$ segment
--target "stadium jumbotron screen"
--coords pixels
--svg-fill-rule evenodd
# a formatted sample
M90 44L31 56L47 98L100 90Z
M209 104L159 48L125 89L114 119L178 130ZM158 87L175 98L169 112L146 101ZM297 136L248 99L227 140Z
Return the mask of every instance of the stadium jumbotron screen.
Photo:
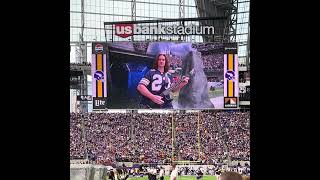
M237 46L235 43L193 43L171 42L115 42L111 43L93 43L92 66L92 92L94 104L93 109L178 109L213 109L238 108L238 69Z

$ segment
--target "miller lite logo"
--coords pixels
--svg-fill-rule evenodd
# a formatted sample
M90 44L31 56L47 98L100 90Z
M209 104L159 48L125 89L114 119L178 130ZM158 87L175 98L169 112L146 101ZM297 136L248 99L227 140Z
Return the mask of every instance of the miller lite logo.
M98 43L95 47L96 54L97 53L102 53L103 51L103 45L99 44Z
M115 35L120 36L118 37L126 38L133 35L133 24L115 24Z
M104 106L105 105L105 101L101 100L95 100L94 104L95 102L95 106L98 106L96 107L100 106Z
M226 78L229 80L234 80L235 78L235 72L233 71L227 71L225 75L225 79Z
M105 97L93 97L93 109L98 109L103 110L101 109L106 109L107 105L107 98Z

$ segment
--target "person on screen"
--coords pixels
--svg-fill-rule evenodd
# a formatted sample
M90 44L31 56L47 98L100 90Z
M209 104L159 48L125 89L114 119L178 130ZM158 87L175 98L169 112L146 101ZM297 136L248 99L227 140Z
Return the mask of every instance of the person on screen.
M140 81L138 87L137 85L137 90L143 95L141 103L141 108L152 108L149 104L154 104L159 105L163 108L168 109L172 109L173 107L171 102L166 103L164 97L160 96L161 93L167 89L171 87L172 83L171 84L172 78L169 72L168 73L169 67L169 61L166 55L164 54L158 54L153 64L153 68L148 71L145 75ZM189 77L182 76L183 80L178 86L173 89L172 88L172 92L178 91L179 90L188 83L189 79ZM170 97L166 98L170 99Z

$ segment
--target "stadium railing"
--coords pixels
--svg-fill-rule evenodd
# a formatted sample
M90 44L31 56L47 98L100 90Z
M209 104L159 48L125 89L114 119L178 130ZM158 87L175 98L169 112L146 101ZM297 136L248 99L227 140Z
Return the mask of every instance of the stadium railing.
M89 159L71 159L70 162L70 164L89 164Z

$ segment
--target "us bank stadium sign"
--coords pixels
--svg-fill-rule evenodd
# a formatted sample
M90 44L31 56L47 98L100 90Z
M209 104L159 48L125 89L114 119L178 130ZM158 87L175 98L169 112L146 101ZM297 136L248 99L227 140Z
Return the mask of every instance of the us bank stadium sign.
M177 25L168 26L162 25L148 25L148 26L133 24L116 24L114 25L115 35L124 38L135 35L210 35L214 34L214 27L212 26L201 26L191 25L187 26Z

